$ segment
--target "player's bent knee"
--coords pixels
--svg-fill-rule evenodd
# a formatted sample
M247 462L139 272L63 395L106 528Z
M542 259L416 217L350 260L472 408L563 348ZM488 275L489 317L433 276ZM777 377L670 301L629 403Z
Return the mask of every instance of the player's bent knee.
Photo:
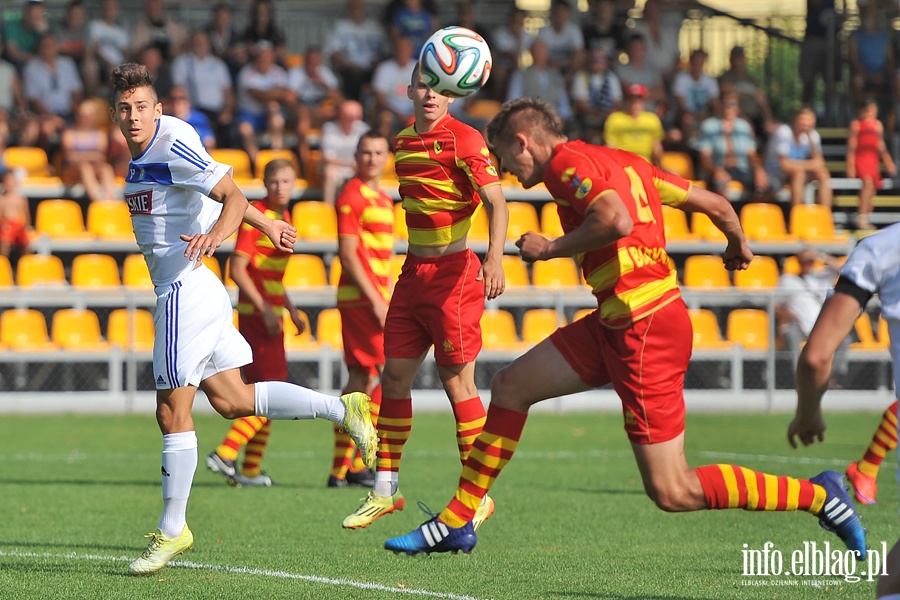
M508 368L503 368L494 375L491 382L491 403L506 408L518 410L521 412L527 411L531 403L527 401L524 391L520 389L517 381Z
M648 496L657 505L657 507L666 512L682 512L696 510L699 508L694 497L686 486L678 485L667 485L663 486L650 483L644 487Z

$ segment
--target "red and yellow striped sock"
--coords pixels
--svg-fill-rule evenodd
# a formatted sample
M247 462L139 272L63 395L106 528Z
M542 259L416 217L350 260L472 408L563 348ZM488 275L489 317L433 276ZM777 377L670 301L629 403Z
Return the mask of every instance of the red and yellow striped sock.
M491 404L488 409L484 428L474 441L471 451L463 466L463 470L455 496L439 516L439 520L452 527L460 527L472 520L481 502L504 467L512 457L516 449L526 422L528 414L504 408Z
M720 509L741 508L754 511L786 511L803 510L817 515L821 510L826 496L824 488L808 480L762 473L738 466L727 464L701 466L694 470L700 480L706 499L708 509Z
M464 465L472 447L472 444L484 426L486 415L483 403L480 397L476 397L452 404L457 430L456 435L460 461Z
M217 447L216 452L220 457L226 460L236 460L241 447L245 446L252 437L254 437L267 421L266 417L250 416L235 420L222 443Z
M251 477L257 477L260 473L260 468L271 431L271 421L266 418L266 421L257 433L251 438L247 444L242 465L242 472L244 476Z
M896 400L883 414L880 424L874 435L864 456L858 463L859 472L873 477L877 477L880 466L888 452L896 448L898 440L898 421L897 412L898 404Z
M383 471L398 472L403 449L410 436L412 424L412 398L393 399L385 398L381 406L378 422L377 430L380 441L377 456L377 471Z

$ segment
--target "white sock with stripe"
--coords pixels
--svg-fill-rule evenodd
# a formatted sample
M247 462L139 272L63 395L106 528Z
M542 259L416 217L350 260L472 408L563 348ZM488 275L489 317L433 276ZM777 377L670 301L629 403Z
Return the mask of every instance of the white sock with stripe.
M305 419L324 418L336 424L341 425L345 416L345 406L338 397L325 394L287 382L268 381L255 384L255 415L273 419L292 420Z
M198 462L197 439L194 431L163 435L162 468L162 488L164 504L163 511L158 527L167 538L174 538L181 534L186 522L186 509L193 479Z

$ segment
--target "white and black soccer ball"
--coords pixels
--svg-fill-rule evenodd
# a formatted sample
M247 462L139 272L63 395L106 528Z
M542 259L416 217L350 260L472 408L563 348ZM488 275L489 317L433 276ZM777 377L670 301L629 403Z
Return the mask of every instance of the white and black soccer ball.
M450 26L441 29L432 34L423 45L419 59L420 70L425 83L438 94L454 98L468 96L478 91L489 79L492 61L490 48L482 36L466 27Z

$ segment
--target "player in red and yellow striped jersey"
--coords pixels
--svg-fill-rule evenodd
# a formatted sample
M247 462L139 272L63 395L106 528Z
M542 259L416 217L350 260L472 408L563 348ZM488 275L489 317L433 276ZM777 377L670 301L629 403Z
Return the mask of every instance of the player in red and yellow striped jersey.
M822 525L838 534L863 559L866 553L864 532L839 474L829 470L809 480L761 473L726 463L691 469L684 456L684 379L692 349L692 327L665 249L662 207L663 203L706 214L728 238L723 260L727 269L746 269L753 257L735 211L726 199L658 169L635 154L567 139L560 119L549 105L537 99L521 98L507 103L488 127L489 138L503 168L515 174L526 189L543 182L554 197L565 234L554 241L529 231L516 242L526 262L576 255L599 303L597 311L560 329L494 376L487 419L466 462L454 497L439 515L409 534L386 541L386 549L409 553L471 550L477 541L471 522L480 503L516 450L530 407L545 399L563 396L612 383L622 402L625 425L647 494L662 510L674 512L729 508L759 511L806 511L818 516Z
M439 95L425 85L416 65L407 94L413 100L415 122L400 132L395 141L395 166L409 234L408 254L390 303L385 325L385 365L382 378L383 398L378 424L380 439L374 488L362 505L342 522L345 528L365 527L378 518L402 508L405 501L399 490L399 469L402 452L412 427L411 383L432 345L438 373L453 408L459 457L464 462L486 416L475 382L475 359L482 346L480 323L485 301L499 296L506 287L501 263L508 222L508 212L499 183L499 177L482 134L455 119L447 112L451 99ZM483 265L467 245L467 236L474 214L483 208L488 211L490 241ZM493 501L485 500L477 517L478 524L493 512Z
M287 362L284 344L283 311L287 310L291 319L301 333L306 327L296 308L286 295L282 280L290 253L276 249L268 238L257 230L245 224L240 227L230 269L231 276L239 289L237 311L240 331L253 349L253 362L243 367L243 378L250 383L262 381L287 381ZM230 482L242 485L271 486L272 482L268 475L259 469L270 432L270 421L263 417L251 416L237 419L218 448L207 457L206 464L212 471L222 473ZM285 159L276 159L265 165L264 180L267 191L267 197L251 204L270 218L291 222L287 208L295 186L296 174L291 162ZM236 467L237 458L242 446L246 446L240 472Z
M341 315L344 356L349 375L343 393L364 392L372 398L370 405L373 422L377 423L377 416L381 401L381 387L379 379L384 365L384 326L392 284L390 269L393 250L393 200L378 187L390 152L388 140L380 134L369 132L361 135L356 152L356 175L347 182L337 200L339 256L342 268L337 293L337 306ZM374 486L374 473L363 464L349 435L335 425L335 448L332 468L328 481L329 487L343 487L347 485Z

